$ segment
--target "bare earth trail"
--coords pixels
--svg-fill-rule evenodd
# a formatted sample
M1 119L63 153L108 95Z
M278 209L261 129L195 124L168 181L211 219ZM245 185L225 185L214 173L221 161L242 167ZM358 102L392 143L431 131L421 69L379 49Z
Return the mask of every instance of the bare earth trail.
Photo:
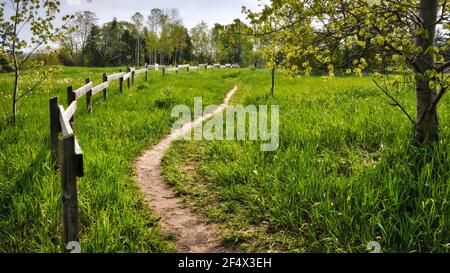
M186 253L219 253L228 251L221 246L217 240L219 237L217 232L218 228L214 225L205 223L200 217L181 205L181 200L171 188L167 185L162 176L161 171L161 165L162 159L165 153L169 148L171 143L179 136L188 133L196 126L225 110L238 87L234 85L234 88L229 92L221 105L212 112L208 113L192 122L186 124L181 128L175 131L149 150L145 151L136 161L135 165L137 174L136 179L140 188L144 195L147 202L155 212L159 215L161 224L164 230L169 233L176 235L176 242L178 251Z

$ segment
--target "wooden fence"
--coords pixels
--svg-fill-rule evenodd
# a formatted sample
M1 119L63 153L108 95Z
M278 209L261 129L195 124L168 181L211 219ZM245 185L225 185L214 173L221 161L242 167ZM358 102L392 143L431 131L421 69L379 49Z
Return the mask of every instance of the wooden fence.
M62 204L63 238L66 246L69 242L78 241L79 229L77 191L77 177L83 177L84 173L83 154L74 133L73 128L74 115L78 104L74 100L66 110L59 103L58 97L50 99L50 109L51 139L52 157L59 167L62 190L61 195Z
M175 67L171 67L161 66L160 67L162 70L162 74L165 75L171 72L173 72L177 73L183 69L186 69L187 72L194 71L200 71L198 70L203 69L206 71L209 69L213 70L216 69L235 68L239 68L239 66L237 65L225 64L227 65L216 64L212 65L204 64L200 64L196 66L191 66L188 64L184 65L179 65Z
M174 72L178 73L181 69L185 69L189 72L194 70L198 70L203 67L206 69L223 68L232 68L231 64L223 66L219 65L210 66L205 64L196 66L184 65L179 65L176 67L170 67L146 64L144 68L137 70L128 66L125 74L121 69L119 73L109 75L103 73L103 82L95 87L89 77L85 81L86 84L75 90L71 85L67 89L67 99L68 105L67 109L60 105L58 96L50 99L50 128L52 159L57 169L59 169L62 189L61 195L62 205L62 214L63 238L65 248L70 242L79 242L78 196L77 198L77 178L84 177L84 168L83 153L77 140L74 131L75 113L77 109L77 102L86 95L86 109L88 113L92 112L92 97L99 93L103 93L103 99L107 101L109 88L112 81L119 80L119 89L122 94L124 82L127 81L127 87L130 88L135 82L135 76L141 74L145 74L145 81L148 81L148 73L150 69L157 70L162 69L163 76L170 72Z

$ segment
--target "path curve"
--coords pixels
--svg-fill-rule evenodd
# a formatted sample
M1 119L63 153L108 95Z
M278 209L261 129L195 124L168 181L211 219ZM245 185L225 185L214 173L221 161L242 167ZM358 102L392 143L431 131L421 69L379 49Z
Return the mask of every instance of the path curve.
M159 143L143 153L136 161L135 165L137 174L136 179L140 188L144 195L147 202L151 207L161 218L160 222L164 230L169 233L176 235L176 242L178 251L186 253L220 253L228 251L219 245L217 233L218 228L212 224L205 223L200 217L181 205L181 200L171 188L167 185L162 176L161 169L162 158L172 142L179 136L185 134L204 121L225 110L234 94L237 90L237 86L235 86L226 96L222 104L212 112L208 113L192 122L186 124L181 128L173 132Z

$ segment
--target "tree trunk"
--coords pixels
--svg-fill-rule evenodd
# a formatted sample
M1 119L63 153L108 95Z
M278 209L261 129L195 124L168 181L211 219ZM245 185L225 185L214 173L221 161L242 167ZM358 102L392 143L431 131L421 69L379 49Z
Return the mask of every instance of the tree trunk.
M16 51L16 43L17 39L14 38L12 45L12 51L14 66L15 75L14 82L14 87L12 99L12 121L13 125L16 125L17 113L17 104L19 88L19 83L20 77L19 66ZM20 12L19 7L20 1L16 1L16 14L14 24L14 30L13 34L15 38L17 35L17 30L19 13Z
M140 41L139 32L138 34L136 45L135 56L135 66L138 67L139 67L140 61Z
M173 61L173 63L176 67L177 65L177 58L178 50L176 46L175 48L175 52L173 58L174 56Z
M436 96L436 91L429 88L429 80L424 79L420 76L416 76L416 105L417 119L415 135L416 141L420 144L427 142L437 141L438 137L438 121L437 110L435 106L433 106L433 102Z
M138 34L138 41L137 56L137 67L141 66L140 65L140 53L141 55L140 48L140 34Z
M434 141L438 139L438 119L436 105L433 104L436 97L436 90L429 87L430 79L424 79L422 74L426 71L434 67L434 59L433 54L428 54L422 53L417 55L415 59L416 71L416 112L417 116L416 121L415 137L417 142L421 144ZM422 48L424 53L430 46L435 46L435 38L438 7L439 0L421 0L420 3L419 16L423 21L423 25L429 34L425 37L421 35L416 38L416 48Z
M16 124L17 114L17 105L19 86L20 75L19 72L18 67L15 67L14 89L13 93L12 104L12 121L14 126ZM16 64L16 61L15 62Z
M271 90L272 96L276 95L274 94L275 82L275 76L276 68L277 67L273 66L272 71L272 83Z

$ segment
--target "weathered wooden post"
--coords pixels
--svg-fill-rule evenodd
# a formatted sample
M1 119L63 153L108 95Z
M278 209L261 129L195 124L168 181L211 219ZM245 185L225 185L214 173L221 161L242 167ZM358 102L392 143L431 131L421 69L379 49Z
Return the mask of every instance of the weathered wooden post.
M58 152L59 140L59 134L61 131L61 129L59 117L60 113L59 104L59 98L57 97L53 97L55 98L50 99L50 125L51 145L52 157L53 163L56 163L56 168L60 167L59 166L59 156Z
M129 89L131 86L131 82L130 77L128 77L127 81L127 85ZM130 73L131 71L130 67L128 65L127 67L127 73Z
M145 70L145 80L147 83L148 79L148 70L149 68L147 62L145 65L146 72Z
M176 65L176 74L180 73L179 72L179 67L180 66Z
M131 74L132 82L132 86L134 86L135 82L135 69L134 67Z
M162 69L162 75L165 76L165 72L166 68L164 66Z
M73 87L71 86L70 85L67 89L68 105L69 106L70 106L72 102L76 100L76 95L73 91ZM70 122L70 123L73 129L74 120L74 116L72 116L72 117L69 122Z
M92 87L86 94L87 110L88 113L91 113L92 111ZM91 78L87 78L85 82L87 83L85 84L89 84L91 82L90 79Z
M187 71L189 74L190 70L190 65L187 65Z
M62 204L63 227L64 249L69 242L78 242L79 230L78 213L76 172L77 166L76 167L75 140L75 136L71 133L70 135L62 137L59 142L60 171L62 190L61 198Z
M107 87L103 90L103 94L104 100L107 100L108 98L108 89ZM104 84L106 82L108 82L108 78L106 73L103 73L103 80Z
M119 83L120 93L123 93L123 83L124 79L123 74L121 78L120 76ZM122 69L118 72L122 73Z

